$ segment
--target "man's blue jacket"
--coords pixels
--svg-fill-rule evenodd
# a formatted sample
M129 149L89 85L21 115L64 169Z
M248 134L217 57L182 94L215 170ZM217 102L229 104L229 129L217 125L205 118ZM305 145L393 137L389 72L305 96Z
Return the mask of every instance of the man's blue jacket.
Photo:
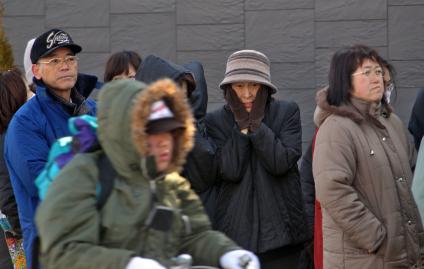
M39 202L38 192L34 182L39 173L42 171L47 161L50 148L53 143L59 138L70 135L68 128L68 118L83 114L96 115L96 103L92 100L85 100L84 96L88 96L94 87L100 87L101 83L97 82L97 78L93 76L79 74L76 85L71 92L71 97L72 103L65 100L55 95L40 81L36 81L37 85L35 96L20 108L13 117L7 129L4 147L4 154L18 207L20 222L23 234L24 246L28 267L29 269L32 260L31 255L33 241L37 234L34 219L36 209Z

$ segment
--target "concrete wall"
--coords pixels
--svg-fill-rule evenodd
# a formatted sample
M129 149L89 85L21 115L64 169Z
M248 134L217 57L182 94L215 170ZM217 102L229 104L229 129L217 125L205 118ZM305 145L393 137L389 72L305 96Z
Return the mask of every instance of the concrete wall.
M278 98L295 100L301 107L304 143L313 135L312 115L314 108L314 94L317 88L324 86L332 53L342 46L363 43L378 49L381 54L394 64L398 72L398 93L395 103L396 111L406 123L418 88L424 86L424 0L229 0L72 0L0 0L5 6L4 28L13 47L17 66L22 66L22 57L27 40L53 27L59 27L69 32L75 41L83 47L80 64L81 71L95 74L102 77L105 62L111 53L125 49L133 49L144 55L153 53L180 63L195 60L201 61L205 66L209 95L209 111L222 104L222 95L217 86L224 76L226 58L237 49L250 48L265 52L272 62L272 80L279 87Z

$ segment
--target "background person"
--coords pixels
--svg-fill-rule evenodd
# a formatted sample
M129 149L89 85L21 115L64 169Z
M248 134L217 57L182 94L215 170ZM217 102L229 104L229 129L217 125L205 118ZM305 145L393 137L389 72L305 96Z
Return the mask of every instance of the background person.
M220 85L225 97L226 105L206 116L205 123L208 136L216 146L214 164L205 167L211 173L216 175L215 184L217 194L213 219L214 227L223 232L243 247L257 254L264 268L297 268L301 251L308 234L297 163L301 155L301 129L299 109L296 103L272 99L271 95L277 92L277 88L271 83L269 59L262 53L254 50L241 50L230 55L227 61L225 76Z
M412 145L408 143L407 133L399 117L393 113L384 96L383 68L380 57L374 49L361 45L341 49L334 54L330 65L328 90L318 91L317 101L320 111L316 117L322 119L318 123L319 130L316 138L313 159L313 175L315 180L316 196L322 207L323 257L323 268L419 268L423 266L421 255L424 249L422 244L424 235L421 221L410 188L412 180L411 168L415 161L415 151Z
M28 95L28 89L22 74L18 69L14 69L0 72L0 116L0 212L6 215L7 220L10 225L11 230L5 231L0 231L0 268L5 269L14 269L8 247L5 240L7 237L11 243L16 242L16 258L18 258L19 250L21 262L25 263L25 259L21 243L22 237L22 233L19 221L18 210L15 197L6 165L3 155L5 134L11 119L18 109L27 101ZM19 262L17 260L13 262ZM19 268L17 263L17 268Z
M31 253L33 241L37 234L34 220L34 216L39 200L38 195L34 181L46 164L50 147L58 138L70 135L68 127L68 119L73 116L85 114L95 115L96 110L94 100L84 100L98 84L96 77L78 73L78 58L76 54L80 52L82 48L73 42L69 34L59 29L52 29L36 37L31 52L32 70L35 78L36 88L36 95L18 110L9 124L5 139L4 154L19 210L19 217L23 233L24 245L28 266L31 266Z

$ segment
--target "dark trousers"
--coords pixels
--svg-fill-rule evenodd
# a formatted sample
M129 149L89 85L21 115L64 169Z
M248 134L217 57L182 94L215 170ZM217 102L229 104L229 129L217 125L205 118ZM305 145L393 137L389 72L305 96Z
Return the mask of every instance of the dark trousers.
M287 246L265 252L263 253L257 254L261 264L261 268L268 269L280 269L285 268L298 269L299 259L304 246Z

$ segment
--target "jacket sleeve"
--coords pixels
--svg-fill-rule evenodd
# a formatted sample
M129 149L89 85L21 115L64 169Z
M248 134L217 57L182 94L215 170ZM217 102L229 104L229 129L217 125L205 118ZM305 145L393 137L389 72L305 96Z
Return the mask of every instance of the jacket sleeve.
M98 245L100 241L100 214L96 207L96 187L98 176L98 170L92 168L97 166L94 159L84 155L78 155L64 168L49 188L45 199L37 209L36 222L41 242L41 260L43 269L58 268L77 269L81 268L92 269L124 269L128 263L131 257L136 255L131 250L107 248Z
M301 128L299 108L295 103L290 103L286 115L281 123L282 126L280 131L276 133L263 122L261 123L260 128L248 136L252 142L254 150L258 157L259 161L269 173L278 176L283 175L289 171L292 167L296 165L301 155Z
M213 159L214 164L211 168L216 170L216 178L234 182L239 182L243 176L250 157L251 146L248 136L240 132L235 122L230 113L224 107L223 109L207 115L205 119L206 130L209 139L214 143L216 150Z
M239 182L242 178L245 172L245 169L248 163L251 148L248 136L240 132L240 131L236 125L234 125L228 138L222 145L218 145L217 151L215 157L215 161L217 162L219 177L225 180L235 182Z
M188 216L190 221L191 233L185 235L182 239L180 253L190 253L192 256L195 264L206 265L218 267L219 265L219 258L225 253L232 250L241 249L236 244L221 232L212 230L209 219L204 211L203 207L197 195L191 190L189 185L184 178L179 178L176 188L178 188L177 192L181 203L182 214Z
M189 180L193 189L198 193L202 193L207 190L214 185L216 177L216 162L214 162L214 157L216 150L216 148L212 141L207 137L204 125L201 121L196 122L197 130L195 134L195 144L188 156L186 164L184 167L183 175Z
M314 224L314 218L315 196L315 185L312 170L312 156L313 140L309 145L302 159L300 170L300 177L302 193L305 206L305 212L306 212L309 234L312 238L313 234Z
M359 247L371 253L376 251L385 239L386 235L385 227L365 205L359 197L357 192L352 185L357 168L356 163L356 151L352 142L354 140L347 128L342 126L334 119L327 119L325 123L320 128L316 140L313 161L313 174L315 179L316 195L322 207L346 235Z
M34 183L35 180L46 164L49 152L49 146L41 128L40 125L35 122L31 119L21 116L15 118L13 123L9 127L5 144L5 157L11 177L13 181L12 175L16 175L17 179L21 181L28 194L34 197L38 197L37 189Z

